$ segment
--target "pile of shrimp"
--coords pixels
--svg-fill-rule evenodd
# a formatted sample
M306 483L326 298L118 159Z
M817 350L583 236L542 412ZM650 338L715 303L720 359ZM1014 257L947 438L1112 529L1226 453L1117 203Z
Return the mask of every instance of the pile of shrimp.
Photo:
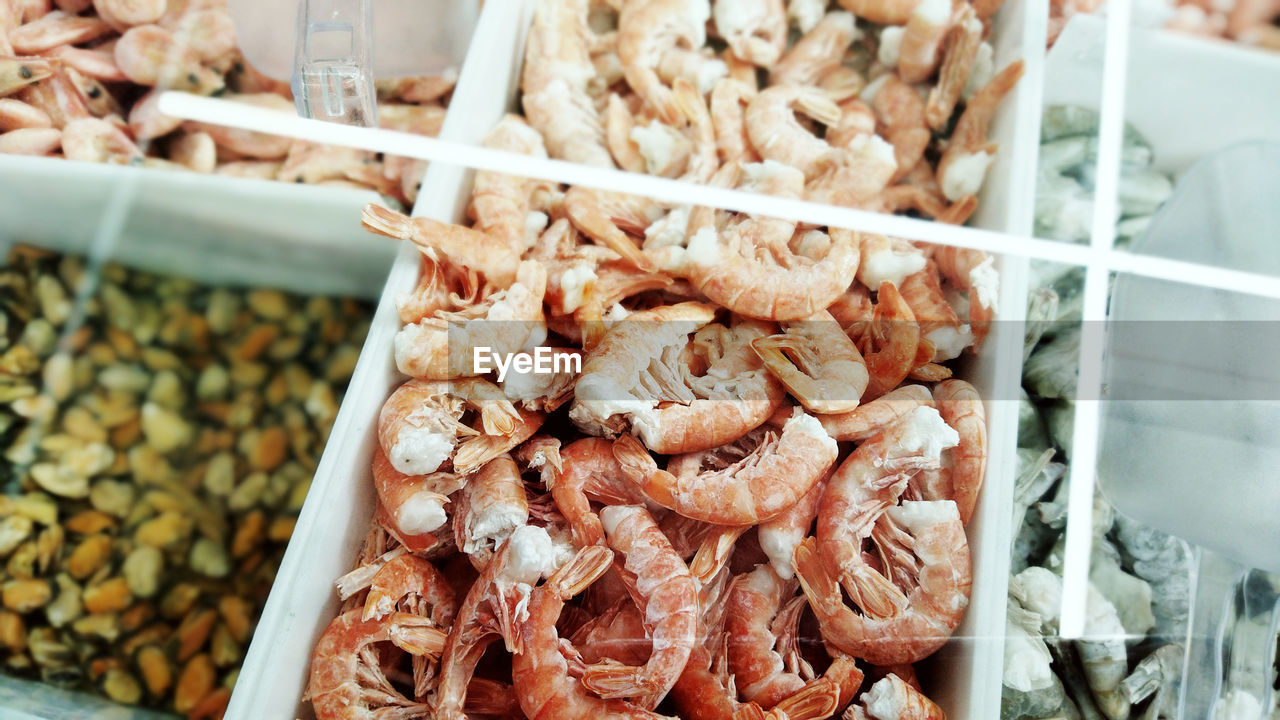
M1021 59L995 72L989 29L1002 0L839 0L838 6L819 0L699 0L538 0L527 44L521 82L523 111L553 158L708 183L720 163L772 161L800 170L804 181L794 195L812 201L876 211L908 213L962 225L977 207L977 196L998 146L988 140L989 125L1002 99L1014 88L1024 69Z
M295 113L290 87L256 71L240 54L226 0L0 0L0 153L61 157L79 161L132 164L223 175L374 190L411 206L425 166L421 162L183 120L160 114L156 103L162 89L175 89ZM378 83L379 122L385 128L434 136L440 131L456 72L440 76L396 79Z
M914 720L943 718L912 667L944 645L965 614L973 575L965 526L975 511L987 464L983 401L971 384L951 376L951 361L978 352L991 321L997 276L986 254L704 208L676 208L487 172L477 172L467 227L404 215L370 203L362 215L367 230L416 243L422 252L420 281L396 303L403 325L393 342L395 365L408 378L389 395L378 417L371 476L378 500L372 528L354 569L336 582L342 607L314 649L307 695L319 720L370 718L641 718ZM488 136L489 147L543 156L543 138L518 116L507 115ZM800 171L777 163L734 163L715 168L720 180L800 185ZM542 373L474 361L481 348L490 355L577 358ZM641 248L644 233L668 236L669 243Z
M1280 51L1280 0L1153 0L1135 5L1133 23L1141 27L1159 27L1208 39L1223 40L1265 50ZM1072 16L1078 13L1095 13L1103 8L1106 0L1051 0L1048 38L1050 47Z

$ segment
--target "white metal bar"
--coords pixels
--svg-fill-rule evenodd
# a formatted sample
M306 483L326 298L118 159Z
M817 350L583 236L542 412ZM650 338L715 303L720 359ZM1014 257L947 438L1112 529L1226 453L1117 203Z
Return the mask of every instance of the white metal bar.
M1269 276L1028 237L826 205L528 156L389 130L338 125L218 99L166 91L160 98L160 110L166 115L328 144L360 149L648 197L679 205L700 205L888 235L937 244L967 247L990 252L1082 266L1096 265L1140 275L1280 299L1280 282Z
M1085 633L1090 564L1092 548L1093 507L1098 457L1105 325L1111 268L1109 264L1097 263L1087 265L1083 291L1082 323L1070 465L1070 484L1063 570L1063 590L1059 632L1063 638L1079 638ZM1108 5L1105 54L1103 59L1097 166L1090 248L1109 257L1114 245L1127 85L1130 0L1113 0Z

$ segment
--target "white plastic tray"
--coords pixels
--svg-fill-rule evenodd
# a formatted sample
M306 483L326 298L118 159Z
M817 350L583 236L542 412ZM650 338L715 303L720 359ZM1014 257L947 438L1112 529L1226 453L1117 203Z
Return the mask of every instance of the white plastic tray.
M339 607L332 581L350 569L368 527L374 496L370 475L377 413L390 390L403 379L394 369L390 341L400 327L392 298L414 287L418 270L417 251L405 246L393 268L332 437L345 439L328 445L247 656L226 717L232 720L312 718L310 704L298 702L306 683L313 646ZM930 692L953 720L985 720L998 716L999 709L1018 394L1026 281L1026 261L1002 257L998 265L1002 276L999 316L982 357L968 368L968 377L988 400L989 460L986 489L968 531L975 565L972 603L955 639L931 662ZM997 19L995 56L999 68L1021 56L1029 67L1020 85L1006 100L993 124L992 135L1002 148L988 176L974 225L1024 235L1030 234L1039 123L1041 62L1043 57L1045 1L1033 1L1007 4ZM513 110L526 31L531 20L533 2L488 3L456 89L441 138L477 145L504 113ZM472 172L436 163L428 170L413 214L451 222L462 221L471 190Z

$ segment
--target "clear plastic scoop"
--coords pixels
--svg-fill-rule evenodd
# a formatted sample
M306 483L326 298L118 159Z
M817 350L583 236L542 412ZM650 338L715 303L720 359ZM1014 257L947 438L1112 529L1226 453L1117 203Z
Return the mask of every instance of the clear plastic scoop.
M1122 274L1116 280L1110 306L1098 473L1100 488L1118 510L1146 524L1185 539L1201 547L1191 622L1192 642L1184 672L1182 718L1250 717L1249 703L1271 708L1271 674L1280 606L1280 569L1280 316L1280 302ZM1280 202L1280 144L1249 141L1205 157L1188 171L1133 250L1137 252L1275 275L1280 284Z
M228 0L241 51L256 69L279 80L290 80L300 116L366 126L376 126L374 78L435 75L458 70L466 52L479 12L479 0Z

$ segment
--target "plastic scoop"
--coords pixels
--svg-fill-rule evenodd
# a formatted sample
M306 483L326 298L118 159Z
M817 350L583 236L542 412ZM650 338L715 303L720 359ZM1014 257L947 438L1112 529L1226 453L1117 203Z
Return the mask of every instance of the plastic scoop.
M465 55L479 14L478 0L229 0L228 5L235 27L238 42L247 60L259 71L278 80L291 82L300 116L366 126L376 126L374 78L436 75L458 70Z
M1269 712L1280 598L1280 574L1280 339L1280 301L1122 274L1114 282L1108 327L1098 477L1102 491L1118 510L1149 526L1180 537L1201 547L1191 623L1193 639L1183 677L1181 715L1186 718L1250 717L1252 702ZM1280 144L1250 141L1207 156L1190 169L1134 247L1135 252L1275 275L1280 284L1280 249L1275 240L1280 221Z

